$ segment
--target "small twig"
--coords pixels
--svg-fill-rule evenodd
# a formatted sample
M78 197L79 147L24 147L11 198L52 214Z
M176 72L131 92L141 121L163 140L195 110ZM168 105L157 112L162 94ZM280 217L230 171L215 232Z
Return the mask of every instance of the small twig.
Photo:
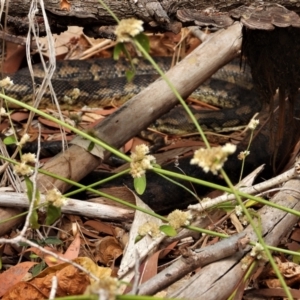
M284 173L264 182L255 185L250 187L244 188L240 188L241 192L253 195L266 190L272 187L283 183L297 176L298 176L295 172L294 168ZM225 194L223 195L218 197L207 201L202 201L201 203L189 206L188 209L193 210L197 210L195 211L201 212L207 209L228 201L234 201L236 197L232 194Z
M58 284L57 277L58 276L53 276L51 281L52 285L51 283L51 288L49 296L49 300L51 300L55 298L56 293Z

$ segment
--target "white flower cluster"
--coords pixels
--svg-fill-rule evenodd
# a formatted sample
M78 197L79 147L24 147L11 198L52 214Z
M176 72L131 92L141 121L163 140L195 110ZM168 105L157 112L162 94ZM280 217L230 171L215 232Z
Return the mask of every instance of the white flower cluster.
M267 258L263 247L260 243L257 242L255 246L252 249L250 253L250 256L255 257L259 260L265 260L266 262Z
M26 153L21 156L21 163L17 165L14 166L14 173L21 176L28 176L32 175L33 171L33 169L26 163L34 163L36 162L36 158L35 154L31 153Z
M15 144L20 147L21 147L25 144L30 140L30 137L26 132L22 137L20 141Z
M66 198L62 196L61 192L55 188L53 189L48 191L46 195L46 201L51 203L52 205L57 207L61 207L66 204L67 200Z
M9 78L11 77L7 77L1 80L0 81L0 88L6 88L11 86L12 84L13 86L13 81Z
M218 171L222 168L224 163L229 155L235 152L237 146L232 144L228 143L223 146L214 147L209 149L201 148L195 151L194 156L190 163L193 164L198 164L203 170L206 173L210 171L214 174L216 175Z
M136 151L131 154L131 162L130 164L131 170L130 172L133 178L138 178L142 177L147 169L151 169L153 168L152 164L156 161L155 157L151 155L147 155L149 152L149 147L144 144L143 144L136 146L135 150Z
M98 295L98 297L92 299L101 299L114 300L116 299L116 295L119 293L118 289L119 283L117 279L117 278L106 276L101 276L100 280L98 281L92 282L86 289L84 293L84 295ZM93 297L88 297L88 298L92 298Z
M0 110L0 116L4 116L2 117L7 116L8 116L8 114L5 109L6 108L1 107Z
M183 211L176 209L167 216L168 222L169 220L169 225L173 227L174 229L178 229L183 226L189 226L192 219L192 216L190 212L188 211Z
M248 128L251 130L255 130L259 123L259 120L257 119L251 119L251 120L248 125Z
M147 222L145 223L139 227L138 232L139 235L142 236L146 236L147 234L154 238L156 238L160 236L161 234L158 224L153 222Z
M235 212L238 217L242 216L244 214L243 211L242 207L240 205L236 205L238 206L235 206Z
M128 42L135 36L142 32L143 32L143 21L132 18L128 18L130 19L124 19L120 21L115 31L115 33L117 37L117 42Z
M245 151L241 151L238 155L238 159L240 160L244 160L250 153L250 151L246 150Z

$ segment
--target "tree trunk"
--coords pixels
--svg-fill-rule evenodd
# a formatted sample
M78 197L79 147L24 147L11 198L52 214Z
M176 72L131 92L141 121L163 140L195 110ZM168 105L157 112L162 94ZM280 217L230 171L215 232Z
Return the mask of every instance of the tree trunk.
M194 16L184 20L183 16L190 16L191 10L195 10L196 19L200 19L200 25L205 26L213 25L217 27L229 26L235 20L242 18L242 16L254 16L256 26L263 25L269 23L269 19L261 18L260 13L264 14L264 10L256 10L245 8L234 10L237 8L253 4L253 7L261 6L261 1L237 0L220 1L214 0L192 0L188 1L184 0L154 0L150 1L146 0L131 0L127 1L109 0L103 1L119 19L130 18L135 18L143 20L147 28L152 28L157 31L160 30L167 30L175 32L179 32L181 27L189 24L194 21ZM102 6L98 0L82 1L84 0L62 1L44 0L45 10L49 19L52 32L57 33L64 31L68 25L75 25L84 27L85 31L91 35L95 36L99 35L99 26L106 25L114 25L117 23L107 10ZM9 1L8 24L12 33L17 34L26 34L28 29L28 21L27 17L32 1L28 0L13 0ZM291 10L296 12L300 12L300 0L289 1L283 0L273 0L271 4L277 4L282 5ZM40 8L36 15L40 34L46 34L43 25L42 11ZM276 14L283 12L275 5L270 6L276 9ZM293 14L292 23L300 24L295 18L295 14ZM271 5L266 4L267 7Z

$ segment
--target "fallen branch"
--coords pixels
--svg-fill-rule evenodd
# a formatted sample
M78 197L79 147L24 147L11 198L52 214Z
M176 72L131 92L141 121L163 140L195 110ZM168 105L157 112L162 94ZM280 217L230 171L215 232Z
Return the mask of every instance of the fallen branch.
M134 211L129 209L120 208L115 206L111 206L103 204L86 201L77 200L68 198L68 203L61 208L62 213L79 215L92 218L99 218L103 220L118 221L132 220L134 215ZM0 193L0 206L10 207L17 208L28 208L30 203L27 196L23 194L17 193L10 193ZM42 195L40 201L41 205L45 201ZM3 217L0 221L4 221Z
M245 233L239 233L210 246L208 246L202 249L190 250L186 250L186 251L179 260L175 261L172 265L162 271L150 280L149 280L140 286L138 291L140 295L151 295L155 294L159 290L161 290L169 286L181 278L185 275L195 270L208 264L233 255L239 251L243 251L243 249L249 241Z

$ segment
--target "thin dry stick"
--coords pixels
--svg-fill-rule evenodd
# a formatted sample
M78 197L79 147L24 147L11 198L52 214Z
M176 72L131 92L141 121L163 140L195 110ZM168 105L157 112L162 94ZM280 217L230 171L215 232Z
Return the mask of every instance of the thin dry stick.
M30 219L32 215L34 207L34 206L36 203L35 194L36 196L37 186L37 179L39 164L39 158L41 147L40 149L40 145L41 139L40 141L41 132L41 128L39 124L38 147L36 158L36 161L34 171L32 178L33 187L32 192L32 198L29 206L29 210L25 220L25 223L20 233L21 238L22 237L25 237L25 235L30 225Z
M240 188L239 191L249 194L257 194L257 193L265 191L275 186L286 182L291 179L299 175L295 173L295 169L293 168L286 172L271 179L253 186L245 188ZM198 204L192 205L191 205L187 208L191 210L197 210L195 211L201 212L207 209L218 205L219 204L229 201L234 201L236 197L232 194L225 194L223 195L207 201L202 202Z
M43 96L47 88L51 91L52 98L56 105L58 112L60 120L64 121L64 118L61 112L60 106L57 99L56 95L51 82L56 66L55 42L51 32L45 9L43 0L39 0L39 8L37 5L37 1L32 1L28 15L29 27L26 44L26 54L28 66L32 79L33 89L35 97L34 106L37 107ZM31 61L31 54L30 47L32 38L31 33L37 42L39 39L39 35L36 29L36 15L39 11L39 9L42 11L45 27L47 33L46 37L49 50L49 58L48 67L42 54L42 48L40 44L41 43L37 43L37 49L40 54L40 58L44 68L45 74L44 78L39 88L35 94L34 74ZM30 114L25 131L27 131L33 119L34 113L30 112ZM64 128L60 128L63 137L65 136L65 132ZM62 139L63 148L65 148L65 141L66 140Z

